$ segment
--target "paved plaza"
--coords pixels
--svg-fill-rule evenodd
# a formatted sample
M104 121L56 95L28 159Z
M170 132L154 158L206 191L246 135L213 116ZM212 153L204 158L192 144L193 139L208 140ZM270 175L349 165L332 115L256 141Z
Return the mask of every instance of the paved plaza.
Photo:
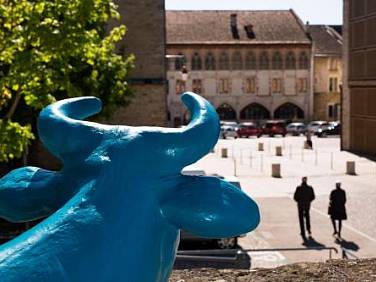
M214 152L209 155L193 166L203 168L207 174L218 174L224 176L231 176L236 175L239 179L243 190L258 202L261 210L261 223L257 230L240 239L240 246L245 249L267 249L263 252L249 252L252 267L270 267L288 263L306 261L324 261L330 257L341 258L343 254L340 247L345 249L348 257L368 258L376 255L376 162L347 152L340 152L340 138L313 138L313 150L303 150L304 137L265 138L233 139L219 140ZM293 199L293 194L300 181L302 176L307 176L309 184L313 186L317 199L312 203L311 214L311 220L313 240L308 245L304 245L300 235L296 204ZM330 193L338 180L347 193L347 206L348 219L345 223L342 232L343 241L335 240L330 220L327 214ZM357 175L346 175L346 161L355 161ZM271 178L271 164L281 164L281 178ZM282 146L283 156L275 156L275 146ZM228 158L221 158L222 148L228 148ZM338 252L326 250L315 250L311 248L324 248L334 247ZM264 151L258 151L258 143L264 143ZM292 248L296 250L283 250Z

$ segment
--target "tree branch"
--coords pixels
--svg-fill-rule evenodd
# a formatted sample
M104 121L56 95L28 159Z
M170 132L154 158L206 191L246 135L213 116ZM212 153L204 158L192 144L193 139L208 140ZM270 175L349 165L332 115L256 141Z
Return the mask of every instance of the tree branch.
M17 92L17 93L14 100L13 101L11 106L9 110L5 116L5 119L11 119L11 118L13 115L19 103L21 96L20 92Z

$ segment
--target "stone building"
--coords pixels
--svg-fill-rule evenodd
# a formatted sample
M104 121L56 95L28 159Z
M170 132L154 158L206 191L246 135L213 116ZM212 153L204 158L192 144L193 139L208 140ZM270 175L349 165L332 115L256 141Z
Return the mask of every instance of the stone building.
M185 122L188 117L185 109L180 103L180 94L185 91L191 91L201 94L215 106L222 120L236 120L240 121L263 120L273 118L280 119L303 120L311 119L313 114L312 55L312 44L304 25L292 9L281 11L166 11L167 53L175 59L169 60L167 76L169 82L168 103L171 125L177 126Z
M165 126L167 122L167 102L166 104L167 90L165 56L166 37L165 32L165 7L164 0L143 0L135 1L115 0L121 17L121 23L126 25L127 33L123 42L119 44L119 48L125 55L134 54L136 58L135 63L135 68L129 76L129 80L130 86L134 93L134 97L131 103L128 107L118 110L111 119L112 123L132 125L152 125Z
M325 25L309 25L308 30L313 42L314 58L314 110L313 119L318 120L340 120L340 113L341 97L340 90L342 86L342 36L333 27Z
M376 1L372 0L344 0L344 70L343 122L342 147L344 149L372 155L376 155Z

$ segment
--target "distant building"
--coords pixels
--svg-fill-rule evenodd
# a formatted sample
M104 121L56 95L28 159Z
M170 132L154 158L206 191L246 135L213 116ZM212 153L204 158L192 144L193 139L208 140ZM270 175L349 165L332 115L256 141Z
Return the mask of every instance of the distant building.
M314 111L313 119L318 120L339 120L341 111L340 107L341 103L341 97L340 90L342 86L342 36L336 30L340 31L341 29L338 25L335 30L333 27L325 25L309 25L308 30L313 42L314 58Z
M376 31L376 1L356 0L344 0L344 55L345 59L344 78L343 117L343 124L342 145L343 149L349 150L372 155L376 155Z
M306 32L306 28L292 9L283 11L166 11L167 54L173 57L169 62L167 76L169 82L168 103L171 125L177 126L185 122L188 118L186 110L180 103L180 94L185 91L192 91L200 94L209 100L216 108L221 120L234 120L241 121L274 119L308 120L313 117L312 50L312 44Z

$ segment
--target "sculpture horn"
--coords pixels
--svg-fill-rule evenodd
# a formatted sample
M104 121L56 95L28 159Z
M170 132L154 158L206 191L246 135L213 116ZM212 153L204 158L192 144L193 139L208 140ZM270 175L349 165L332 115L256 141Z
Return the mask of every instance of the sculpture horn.
M93 115L101 111L102 105L101 100L95 97L80 97L59 101L45 108L40 114L38 122L38 131L41 139L51 153L63 160L69 160L69 158L74 157L77 152L81 155L89 152L90 148L95 146L100 140L103 134L100 130L103 125L81 120Z
M182 95L181 99L188 108L191 114L191 122L186 126L179 129L169 129L171 134L167 134L168 143L176 147L172 150L175 158L184 166L195 162L207 154L215 145L217 143L220 131L220 125L218 116L215 109L213 107L209 102L197 94L191 92L187 92ZM194 144L191 140L195 140Z

